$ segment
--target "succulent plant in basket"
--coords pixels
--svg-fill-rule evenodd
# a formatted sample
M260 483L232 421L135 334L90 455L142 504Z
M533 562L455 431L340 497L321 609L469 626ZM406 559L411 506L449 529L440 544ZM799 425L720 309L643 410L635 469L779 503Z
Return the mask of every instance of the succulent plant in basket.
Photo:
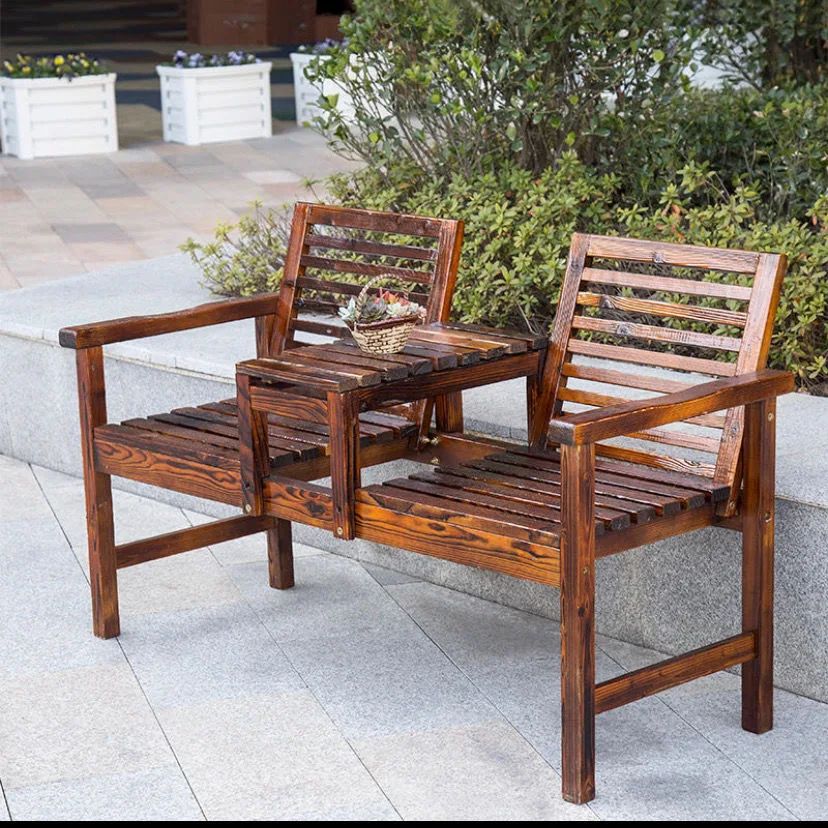
M403 349L412 329L425 318L425 308L409 300L406 294L396 294L380 288L375 296L369 298L369 290L388 278L381 275L369 281L356 298L351 298L347 306L339 308L339 315L351 331L355 341L362 350L373 353L397 353Z

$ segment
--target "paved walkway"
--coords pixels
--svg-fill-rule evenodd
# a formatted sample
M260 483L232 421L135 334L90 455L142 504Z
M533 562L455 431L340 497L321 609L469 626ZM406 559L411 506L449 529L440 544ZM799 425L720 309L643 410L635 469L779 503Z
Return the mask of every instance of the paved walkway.
M308 190L302 182L307 177L318 179L353 166L328 150L323 139L310 129L276 123L279 132L271 138L190 147L158 141L106 155L21 161L12 157L0 157L0 290L15 289L107 267L112 264L173 254L188 237L207 240L218 222L234 223L256 198L271 206L324 197L323 189Z
M77 479L0 457L0 809L0 819L217 819L736 819L823 819L828 811L828 759L825 752L828 706L778 691L777 727L761 738L739 728L739 681L734 675L719 675L603 715L598 721L598 797L590 806L574 807L560 801L557 627L550 621L305 547L297 548L297 588L283 593L268 589L262 538L244 539L122 571L123 633L119 640L99 641L89 631L82 486ZM202 516L116 491L119 542L205 520ZM654 653L601 637L597 661L601 679L659 658Z

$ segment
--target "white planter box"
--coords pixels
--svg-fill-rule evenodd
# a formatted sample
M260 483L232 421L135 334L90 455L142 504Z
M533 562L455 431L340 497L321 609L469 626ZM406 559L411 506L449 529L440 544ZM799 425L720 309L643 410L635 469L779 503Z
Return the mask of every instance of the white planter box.
M76 155L111 152L118 150L117 122L114 89L116 73L78 77L71 80L63 78L0 78L0 136L4 154L14 155L22 159L31 159L36 157Z
M297 124L301 125L312 122L313 117L322 112L316 102L321 95L328 96L338 95L336 108L346 125L353 126L355 119L355 109L352 96L337 80L325 78L321 83L315 83L306 78L304 69L315 56L309 53L291 53L293 65ZM352 55L350 59L350 65L347 71L352 79L364 71L373 83L378 75L372 63L379 59L374 56L367 66L363 67L362 62ZM378 107L377 114L383 118L392 118L389 110L384 107Z
M290 55L293 67L294 90L295 94L296 122L300 126L311 123L313 119L320 111L316 101L322 93L322 85L309 80L305 75L305 69L316 56L310 53L297 52Z
M157 66L156 71L160 77L164 141L191 145L272 136L270 72L271 62L262 62L237 66L193 68L179 68L172 66Z

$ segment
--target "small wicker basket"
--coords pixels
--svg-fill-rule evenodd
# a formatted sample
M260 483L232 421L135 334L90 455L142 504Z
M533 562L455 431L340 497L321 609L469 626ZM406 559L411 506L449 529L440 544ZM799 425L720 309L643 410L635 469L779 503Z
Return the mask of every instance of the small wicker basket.
M404 317L385 319L375 322L364 323L347 321L345 323L352 333L353 337L360 349L366 352L377 354L391 354L400 352L405 346L409 336L414 327L420 323L421 319L419 315L415 314L410 316ZM368 281L358 296L356 303L356 320L360 318L370 289L388 278L381 275Z

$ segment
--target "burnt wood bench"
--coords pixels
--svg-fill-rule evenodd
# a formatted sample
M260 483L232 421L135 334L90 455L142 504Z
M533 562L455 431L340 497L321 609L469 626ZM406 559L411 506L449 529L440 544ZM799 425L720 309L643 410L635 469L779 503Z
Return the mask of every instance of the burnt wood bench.
M772 726L774 447L775 397L793 389L790 374L764 370L785 261L782 256L575 234L552 333L540 351L534 337L456 325L447 321L463 226L455 222L298 204L280 294L211 305L196 310L65 329L60 342L77 350L95 633L105 637L119 634L116 569L255 532L266 532L271 584L282 589L293 585L290 521L324 527L339 537L359 537L561 588L563 796L574 803L594 797L595 715L711 672L742 664L742 727L761 734ZM595 685L594 617L596 559L706 526L743 532L742 627L726 640ZM105 422L102 344L251 316L257 318L257 359L238 365L237 399L116 424ZM312 268L366 277L391 269L420 287L430 318L395 367L358 353L336 325L300 317L302 311L332 311L332 296L353 296L360 286L307 274ZM115 547L109 475L117 474L245 508L239 517ZM473 370L474 383L526 376L529 441L523 447L464 434L460 389ZM422 461L424 472L362 488L359 468L403 457ZM293 333L302 330L331 337L329 345L299 345ZM719 279L721 271L739 274L736 283ZM673 327L675 319L693 323L687 330ZM331 473L331 486L313 483Z
M711 673L742 664L742 725L759 734L772 727L773 551L775 397L794 388L791 374L764 369L785 261L781 256L582 235L574 236L553 331L544 357L541 378L528 372L529 446L510 447L462 434L462 418L447 418L419 459L440 465L409 476L360 487L360 449L354 431L360 412L373 406L372 395L406 401L417 395L410 380L386 379L381 387L307 385L283 365L278 373L269 373L270 360L255 360L237 365L244 502L249 513L324 527L340 537L357 537L558 587L561 592L562 748L563 796L579 804L594 798L595 715ZM595 684L595 560L707 525L743 532L742 629L728 638L666 661ZM326 397L331 418L332 486L303 482L267 464L264 435L265 415L284 382L309 399ZM743 275L736 285L716 280L721 270ZM669 326L675 318L699 323L688 331ZM456 335L439 340L449 348L464 344ZM442 386L453 392L464 386L458 368L456 384ZM641 366L658 366L670 374L642 371ZM646 399L631 399L624 394L649 391ZM441 325L425 336L446 337Z
M246 514L116 547L110 477L116 475L190 495L242 507L236 399L230 399L112 423L107 422L103 345L244 319L255 319L255 352L260 358L299 353L309 344L301 336L332 339L323 359L329 369L351 377L371 363L354 348L336 342L349 334L347 327L330 322L331 311L361 290L360 280L387 273L411 288L410 298L425 306L427 323L448 320L462 241L463 225L458 221L300 203L294 209L283 279L278 293L211 303L182 311L112 320L62 329L59 344L76 350L94 633L107 639L120 633L117 569L260 532L266 532L271 586L288 589L294 582L289 522ZM267 454L273 468L292 467L292 474L305 480L326 477L329 472L329 439L325 404L308 405L305 399L286 392L268 416ZM462 400L445 397L409 405L393 406L360 417L358 428L362 464L369 465L417 453L435 409L439 423L461 411ZM410 358L414 373L430 371L450 358L441 348L423 343Z

